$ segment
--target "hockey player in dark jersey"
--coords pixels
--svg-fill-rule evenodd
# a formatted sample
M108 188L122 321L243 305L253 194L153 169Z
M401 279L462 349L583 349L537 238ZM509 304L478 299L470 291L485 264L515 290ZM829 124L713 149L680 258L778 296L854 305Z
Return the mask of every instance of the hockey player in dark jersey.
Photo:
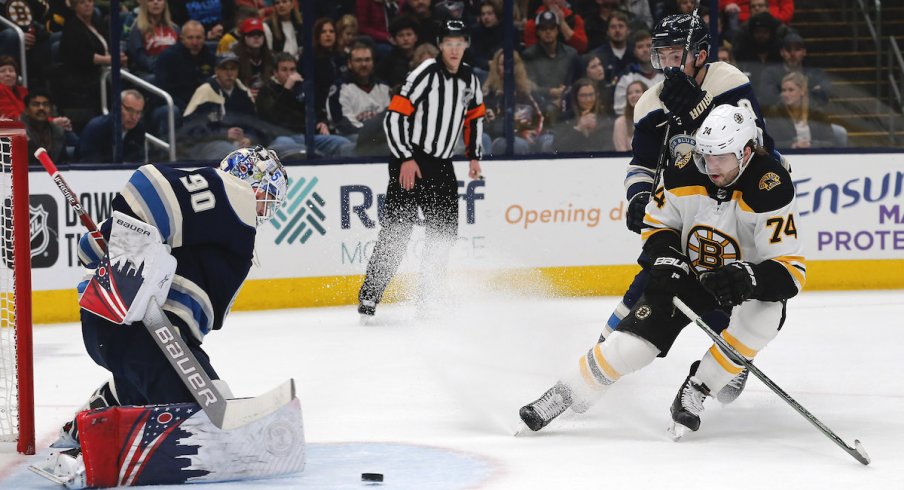
M117 237L144 226L163 241L151 255L142 244L142 258L156 254L161 263L174 262L174 270L160 275L172 281L167 290L154 292L167 318L180 332L185 343L224 396L232 398L228 386L220 380L202 346L205 335L219 329L251 267L257 226L274 215L286 197L287 174L275 153L258 146L236 150L223 159L219 168L202 168L190 171L152 164L139 167L113 201L114 218L101 223L100 229L109 245L108 253L86 233L79 242L79 260L92 272L79 286L83 340L91 359L112 373L112 378L95 391L81 411L100 407L157 405L194 402L194 398L146 329L125 318L112 318L102 305L103 298L91 301L90 281L102 275L95 270L104 267L111 269L113 244L120 238L121 243L134 243L135 237ZM78 428L73 420L65 425L53 447L79 449ZM156 262L145 261L143 267L156 266ZM141 298L141 288L133 304ZM123 229L120 223L132 223Z
M520 410L521 418L530 429L538 431L570 406L585 409L622 376L632 373L665 356L682 329L690 322L687 317L671 305L676 295L698 313L720 309L729 313L730 320L720 337L750 360L777 335L785 319L785 302L799 292L806 280L805 260L795 221L796 207L794 187L787 170L758 144L759 134L753 113L743 106L720 105L705 117L695 137L693 154L665 167L662 186L645 209L642 238L652 266L641 297L604 342L600 342L579 358L578 372ZM685 432L698 430L705 397L718 392L740 373L743 367L714 345L693 365L671 407L673 437L680 438Z

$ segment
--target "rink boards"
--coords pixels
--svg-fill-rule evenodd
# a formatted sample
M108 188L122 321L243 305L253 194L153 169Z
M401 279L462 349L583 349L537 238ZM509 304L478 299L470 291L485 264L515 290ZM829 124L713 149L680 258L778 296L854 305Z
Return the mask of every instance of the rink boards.
M640 248L640 237L624 228L624 179L627 157L610 158L504 161L483 162L484 181L467 179L467 163L456 163L460 200L459 240L453 251L449 269L460 279L494 287L568 295L621 294L638 268L634 263ZM356 302L357 289L378 234L387 179L386 164L291 166L288 201L275 219L260 228L256 248L258 262L235 304L236 310L350 304ZM904 288L904 156L900 154L830 154L790 156L798 197L797 229L804 241L808 270L807 290ZM77 265L76 244L83 229L45 172L30 173L34 316L36 322L74 321L78 316L74 287L85 271ZM109 216L112 199L134 170L69 170L63 171L84 207L97 222ZM423 248L423 227L416 226L397 283L411 285ZM389 291L387 300L406 297L404 286Z

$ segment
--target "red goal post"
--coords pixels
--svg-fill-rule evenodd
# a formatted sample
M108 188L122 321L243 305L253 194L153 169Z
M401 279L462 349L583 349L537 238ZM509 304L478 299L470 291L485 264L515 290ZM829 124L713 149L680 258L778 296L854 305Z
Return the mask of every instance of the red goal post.
M0 236L0 443L15 444L17 452L34 455L35 449L31 305L31 235L28 178L28 143L23 125L19 121L0 120L0 198L3 202L3 210L0 214L2 229Z

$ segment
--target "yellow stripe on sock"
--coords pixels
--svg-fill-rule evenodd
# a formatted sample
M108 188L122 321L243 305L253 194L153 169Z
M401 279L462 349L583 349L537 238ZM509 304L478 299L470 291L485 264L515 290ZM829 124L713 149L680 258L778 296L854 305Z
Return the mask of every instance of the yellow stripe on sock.
M593 375L590 371L587 362L586 356L582 356L579 361L579 369L582 376L585 382L590 386L598 386L599 382L595 379Z
M748 347L741 342L736 338L730 334L726 329L721 334L722 338L730 345L736 349L739 353L749 359L755 357L757 351Z
M594 358L597 363L611 381L617 381L621 376L606 360L602 354L600 346L603 344L598 344L593 348Z
M709 352L722 368L733 375L739 374L742 370L742 368L736 366L727 359L719 348L715 344L710 348Z

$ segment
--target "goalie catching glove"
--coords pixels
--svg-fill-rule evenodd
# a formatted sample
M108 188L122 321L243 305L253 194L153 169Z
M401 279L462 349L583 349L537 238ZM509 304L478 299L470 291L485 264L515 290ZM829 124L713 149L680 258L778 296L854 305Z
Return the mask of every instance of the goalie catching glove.
M694 131L705 118L712 107L713 97L705 91L700 88L695 79L676 67L664 69L665 77L660 95L660 99L669 111L669 116L673 124L685 131Z
M757 280L751 263L745 262L735 262L701 274L699 280L702 286L713 295L721 306L727 308L739 305L751 297L757 284Z
M163 243L159 232L155 227L117 211L113 213L108 251L101 260L79 301L80 306L86 310L117 324L129 324L143 319L150 300L162 306L167 297L176 269L176 259L170 255L168 246Z

